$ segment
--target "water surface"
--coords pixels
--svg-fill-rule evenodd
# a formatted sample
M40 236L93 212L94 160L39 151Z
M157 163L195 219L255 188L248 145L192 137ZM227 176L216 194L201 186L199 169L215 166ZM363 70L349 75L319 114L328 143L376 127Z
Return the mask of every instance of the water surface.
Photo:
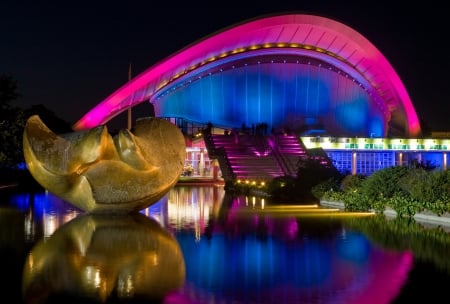
M177 186L157 203L135 215L114 217L88 215L48 192L3 195L0 210L0 238L1 260L4 278L0 289L4 298L12 298L14 303L88 302L199 303L420 303L429 296L446 295L446 287L450 282L450 239L448 233L438 227L424 228L413 222L399 222L364 214L346 214L341 211L302 204L288 205L257 197L245 196L231 197L220 186Z

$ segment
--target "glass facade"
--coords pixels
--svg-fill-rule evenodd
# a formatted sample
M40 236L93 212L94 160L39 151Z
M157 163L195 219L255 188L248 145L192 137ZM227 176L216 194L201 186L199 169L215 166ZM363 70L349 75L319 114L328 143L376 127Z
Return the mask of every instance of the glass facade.
M214 174L214 161L209 158L206 148L202 147L203 148L195 147L187 147L186 152L186 157L182 174L182 176L197 177L207 177L212 178Z
M324 129L334 136L342 136L346 135L363 136L370 134L374 136L384 136L386 129L384 114L382 106L374 102L364 86L349 75L324 62L309 58L267 57L252 58L252 61L240 61L221 66L220 70L210 70L202 71L173 85L151 100L158 115L168 117L183 117L189 121L206 122L211 121L215 125L230 128L239 128L243 125L249 126L267 122L269 129L286 129L299 132L311 129Z
M359 175L369 175L378 170L396 165L397 165L395 158L395 153L391 151L359 152L357 153L351 150L348 151L326 151L327 155L333 161L333 165L342 173L346 174L350 174L353 172L352 167L353 155L357 156L356 157L356 169L355 173Z

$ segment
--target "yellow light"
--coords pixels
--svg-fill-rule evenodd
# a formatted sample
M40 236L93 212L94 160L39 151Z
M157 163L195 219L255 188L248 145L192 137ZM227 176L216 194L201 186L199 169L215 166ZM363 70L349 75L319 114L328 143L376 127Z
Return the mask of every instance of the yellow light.
M320 206L317 204L310 204L306 205L282 205L270 206L270 208L277 209L285 209L290 208L294 209L311 208L317 208Z
M188 68L189 71L193 70L198 67L198 64L194 65L193 65Z
M249 209L245 208L243 209L239 209L238 212L242 214L268 214L272 216L283 216L306 217L361 217L372 216L376 214L375 212L343 212L339 209L325 208L306 208L294 209L290 208L282 209L275 209L270 206L265 206L260 209Z
M234 54L243 52L247 49L243 48L239 48L234 50L233 49L232 54Z

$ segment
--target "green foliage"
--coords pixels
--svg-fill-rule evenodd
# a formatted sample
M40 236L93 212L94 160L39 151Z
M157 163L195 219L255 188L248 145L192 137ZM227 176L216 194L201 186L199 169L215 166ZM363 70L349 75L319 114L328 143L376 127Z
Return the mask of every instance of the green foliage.
M17 100L19 96L18 89L17 81L10 75L0 75L0 109L2 113L5 109L8 109L12 107L11 103Z
M371 210L371 201L368 196L367 196L363 193L361 191L355 190L353 191L349 191L344 193L343 199L345 206L345 210L350 211L357 211L366 212Z
M380 214L384 213L385 210L387 205L388 205L388 201L384 200L375 201L371 200L370 201L369 206L370 204L370 209L371 211L375 211L376 213Z
M402 191L396 193L388 199L387 205L393 209L397 213L397 217L404 218L404 217L409 218L413 218L416 213L423 210L422 204L404 192Z
M338 170L333 166L328 165L323 163L323 159L319 157L313 157L300 158L298 162L297 176L297 180L298 184L309 191L315 186L325 181L330 180L335 180L340 182L342 176Z
M436 202L440 200L444 201L448 201L448 198L450 198L450 173L449 169L444 171L434 171L430 173L431 179L431 186L433 189L435 195L434 196L434 201Z
M299 159L297 175L296 177L288 176L275 177L267 186L267 192L272 198L281 200L287 202L296 202L303 201L307 202L316 201L328 191L338 191L340 185L341 175L335 167L324 164L322 158L310 156L310 157Z
M421 202L422 205L422 209L430 210L438 214L443 214L448 206L450 195L450 171L427 171L421 168L417 169L413 168L408 170L408 173L399 180L399 185L402 190L407 193L413 200Z
M392 220L388 220L383 216L375 216L360 218L356 217L346 218L346 224L355 230L364 232L370 239L386 248L390 248L397 251L413 251L415 259L432 262L443 270L450 273L450 261L447 254L442 254L450 251L450 234L441 227L423 229L422 225L408 218L398 217Z
M23 153L22 144L23 130L25 123L25 121L22 110L15 108L9 108L11 109L4 110L1 116L0 121L0 141L3 145L0 145L0 166L4 168L12 168L19 164L23 162ZM3 115L8 116L6 119Z
M318 188L316 194L320 194L322 189L323 193L320 199L327 200L340 201L344 202L345 209L349 211L374 211L377 213L383 213L385 209L389 207L396 211L397 215L404 218L413 218L417 212L430 211L438 215L442 215L450 212L450 171L428 171L421 167L409 166L411 167L392 167L380 170L367 177L362 176L350 175L345 176L341 181L340 190L333 189L325 191L323 184Z
M392 197L396 193L401 190L398 184L399 179L407 173L408 168L400 166L396 166L376 171L362 182L361 186L361 190L366 196L370 198L374 201L384 201Z
M320 198L322 199L331 201L342 202L344 201L344 192L337 190L339 191L336 191L332 189L325 191L322 197Z
M307 195L305 194L310 192L305 190L303 186L299 185L297 180L295 177L287 176L280 176L282 177L277 177L273 179L268 183L267 188L268 193L275 199L278 199L286 202L292 201L298 198Z
M360 188L362 183L365 179L365 176L361 175L354 175L348 174L350 175L347 175L342 179L341 186L342 191L346 192L351 191L353 191Z
M409 169L406 174L399 179L398 184L401 189L407 193L414 199L428 201L434 200L429 189L431 180L430 181L430 176L427 171L422 168L418 168L412 167L414 168Z
M316 185L314 185L311 189L311 193L318 199L323 198L324 194L330 192L335 192L333 193L339 192L339 180L338 180L334 178L330 178L326 180L321 182L320 182Z
M19 95L17 91L17 82L10 76L2 75L0 78L0 142L2 143L0 146L0 168L12 168L23 161L22 139L23 135L23 130L25 123L25 119L23 111L19 108L13 107L11 103L17 99Z
M5 75L0 75L0 162L0 169L17 169L17 166L24 162L22 141L23 143L23 132L27 120L31 115L38 114L41 118L51 130L57 133L71 132L71 128L70 124L56 117L55 114L41 105L31 107L30 109L24 110L18 107L12 105L19 97L17 81L11 76Z
M432 202L426 201L422 203L422 207L425 211L426 210L430 211L440 216L446 213L450 212L450 197L446 196L442 196L442 197Z

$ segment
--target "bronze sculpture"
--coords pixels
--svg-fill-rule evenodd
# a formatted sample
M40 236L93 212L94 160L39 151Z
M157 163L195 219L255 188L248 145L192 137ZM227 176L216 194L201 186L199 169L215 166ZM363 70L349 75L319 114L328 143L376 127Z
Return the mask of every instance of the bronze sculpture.
M89 130L58 135L49 129L38 116L34 115L29 118L25 127L23 139L23 148L25 160L30 173L41 186L79 208L90 213L127 213L144 209L162 198L177 182L182 170L186 153L184 136L177 126L162 118L149 117L138 119L133 130L122 129L114 137L109 134L106 125L99 126Z

